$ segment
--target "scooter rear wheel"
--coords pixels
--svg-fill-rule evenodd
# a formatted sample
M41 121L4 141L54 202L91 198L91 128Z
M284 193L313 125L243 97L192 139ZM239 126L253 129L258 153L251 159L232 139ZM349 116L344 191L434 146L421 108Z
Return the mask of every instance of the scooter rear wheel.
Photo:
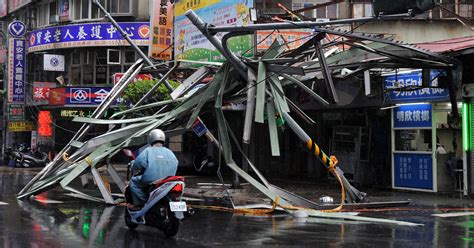
M179 229L179 223L180 225L179 218L178 220L175 216L169 218L169 222L165 225L162 231L166 237L172 237L176 235Z
M129 213L127 208L125 208L125 222L128 228L132 230L136 229L138 226L138 224L133 222L132 222L130 213Z

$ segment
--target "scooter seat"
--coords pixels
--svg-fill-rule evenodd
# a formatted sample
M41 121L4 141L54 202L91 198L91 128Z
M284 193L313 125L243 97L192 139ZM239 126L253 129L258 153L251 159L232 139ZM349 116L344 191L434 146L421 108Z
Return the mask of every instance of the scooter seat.
M152 183L156 187L158 187L165 183L173 181L179 181L184 182L184 177L182 176L170 176L163 179L160 179Z

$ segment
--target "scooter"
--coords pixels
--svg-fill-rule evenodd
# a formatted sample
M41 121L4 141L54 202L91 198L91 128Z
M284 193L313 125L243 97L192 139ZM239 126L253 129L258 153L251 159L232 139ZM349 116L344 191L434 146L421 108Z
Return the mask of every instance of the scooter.
M31 152L30 149L23 145L20 145L16 150L11 147L6 148L6 153L9 157L11 161L12 160L15 167L22 167L26 168L33 167L38 167L45 166L49 160L48 161L48 156L46 153L38 151L34 153Z
M9 166L14 167L21 167L22 165L21 160L22 162L22 157L21 153L11 147L11 146L6 149L5 154L8 158L9 160Z
M33 156L33 154L20 153L21 155L20 164L21 162L22 166L26 168L31 167L40 167L45 166L48 162L48 154L47 154L43 152L36 152Z
M187 210L186 202L182 201L183 192L185 187L184 178L180 176L171 176L156 181L151 184L148 193L149 196L147 201L142 208L138 210L134 210L128 207L125 212L125 222L128 228L133 229L137 228L140 224L155 227L162 231L166 237L172 237L176 235L179 229L180 221L184 218L184 214ZM125 192L125 198L127 203L133 203L131 192L127 185ZM130 150L124 149L125 154L130 157L136 159ZM129 169L131 164L129 162Z

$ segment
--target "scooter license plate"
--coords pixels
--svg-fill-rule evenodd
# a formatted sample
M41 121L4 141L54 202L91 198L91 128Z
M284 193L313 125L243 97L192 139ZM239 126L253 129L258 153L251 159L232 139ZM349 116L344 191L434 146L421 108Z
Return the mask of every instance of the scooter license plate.
M172 212L183 211L187 211L187 209L186 202L169 202L170 208L170 209Z

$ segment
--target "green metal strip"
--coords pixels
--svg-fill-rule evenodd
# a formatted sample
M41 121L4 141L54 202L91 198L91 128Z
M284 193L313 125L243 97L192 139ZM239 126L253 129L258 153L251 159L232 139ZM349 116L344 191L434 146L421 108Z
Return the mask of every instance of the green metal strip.
M342 219L360 221L364 221L374 223L392 224L404 226L423 226L423 224L412 223L410 222L401 221L386 219L376 218L357 216L345 213L337 213L321 212L321 211L305 209L304 211L307 212L309 216L314 217L328 218L337 219Z
M278 132L276 124L275 113L274 104L270 101L267 105L267 116L269 131L270 140L271 148L271 152L272 156L280 156L280 149L279 145Z
M97 119L93 118L81 117L74 117L73 122L90 123L90 124L101 125L108 125L125 124L141 122L149 121L155 119L163 117L168 113L163 113L161 114L144 117L128 119L114 120Z
M263 62L259 62L258 67L258 72L256 85L257 89L256 97L255 116L255 122L262 123L264 123L264 119L265 97L265 93L266 85L265 87L266 79L266 70L265 65Z
M91 159L93 165L89 165L87 161L85 159L78 163L73 170L69 173L67 175L64 179L61 180L60 184L63 188L65 187L76 178L81 175L84 171L86 169L90 166L95 166L95 164L99 161L95 158L106 151L110 148L110 145L106 144L104 144L99 147L87 157Z
M276 94L272 95L274 96L274 100L279 107L281 112L279 113L283 112L287 113L291 111L290 110L288 104L286 100L282 86L281 81L279 80L277 75L273 75L270 79L271 83L271 85L275 87L277 89L274 89L274 90Z
M231 145L229 135L227 128L226 121L222 109L222 99L225 87L228 82L222 82L221 87L216 96L215 107L216 118L218 123L218 128L219 136L223 153L224 160L227 166L252 185L272 200L279 199L278 203L282 205L288 205L290 204L280 197L274 192L270 190L265 186L256 180L247 173L237 166L235 162L232 157Z
M192 114L186 126L186 128L190 128L199 114L201 110L204 105L209 99L210 98L215 95L216 90L218 89L219 83L226 80L228 76L230 68L229 63L225 63L215 75L214 78L206 90L203 94L201 94L198 105L197 105Z

